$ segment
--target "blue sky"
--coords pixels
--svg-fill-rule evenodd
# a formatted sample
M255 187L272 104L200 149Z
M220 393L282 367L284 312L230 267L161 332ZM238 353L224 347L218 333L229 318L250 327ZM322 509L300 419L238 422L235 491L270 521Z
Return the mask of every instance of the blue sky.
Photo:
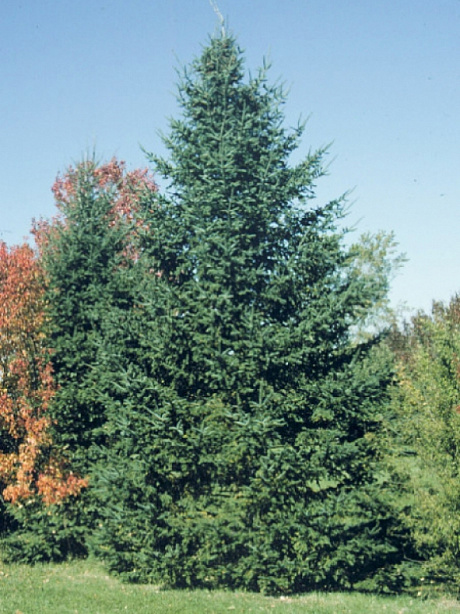
M299 117L309 118L299 155L331 142L329 175L318 182L318 204L352 189L349 223L357 226L357 232L391 230L409 261L394 281L391 295L393 306L402 303L429 311L432 300L447 300L460 289L460 0L218 0L218 6L245 53L248 68L254 72L266 56L271 62L271 79L284 82L289 91L285 109L287 126L296 124ZM94 150L102 161L115 155L134 168L147 165L141 146L158 154L164 151L158 131L167 131L167 118L176 114L176 69L196 56L219 24L208 0L2 0L0 18L0 145L0 237L9 244L20 243L28 234L32 218L53 216L55 209L50 189L57 173Z

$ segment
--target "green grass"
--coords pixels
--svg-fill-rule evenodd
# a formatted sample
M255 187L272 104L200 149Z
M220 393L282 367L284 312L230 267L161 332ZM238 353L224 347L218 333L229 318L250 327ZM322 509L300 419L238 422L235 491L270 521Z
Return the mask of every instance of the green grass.
M147 585L127 585L108 575L98 563L85 561L54 565L38 565L34 567L0 564L0 614L112 614L121 613L144 614L219 614L256 613L297 614L303 613L322 614L435 614L460 613L460 603L451 599L417 599L406 596L398 597L385 597L355 593L346 594L340 593L313 593L296 597L277 598L239 592L207 591L162 591L158 587Z

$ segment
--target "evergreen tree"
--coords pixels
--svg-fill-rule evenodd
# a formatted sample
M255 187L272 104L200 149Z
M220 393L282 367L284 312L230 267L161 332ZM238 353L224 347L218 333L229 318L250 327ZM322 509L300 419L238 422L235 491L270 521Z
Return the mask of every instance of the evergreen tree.
M64 176L57 179L53 187L59 214L52 222L42 221L35 225L35 234L48 280L49 317L51 324L50 344L52 351L52 364L59 390L51 409L60 444L70 450L74 462L80 471L88 471L100 445L104 442L102 427L105 421L105 410L100 398L100 373L98 356L104 344L107 316L111 309L128 310L132 304L129 279L137 258L136 235L141 217L139 210L140 193L156 189L146 171L126 172L124 164L114 159L108 163L99 165L94 160L88 160L68 169Z
M123 249L123 236L118 227L110 225L110 213L113 207L110 191L101 190L94 172L96 165L92 162L85 162L70 170L63 180L58 179L53 189L62 215L51 226L41 230L42 255L49 281L52 361L58 388L58 393L52 409L60 444L70 449L80 471L88 471L94 451L94 445L100 441L100 428L104 421L104 410L95 397L97 386L94 367L97 362L98 347L101 343L103 317L114 298L114 278L121 262L121 253Z
M234 39L226 34L212 38L202 54L183 75L179 88L183 117L171 121L170 135L165 138L170 160L150 157L169 184L152 208L139 262L145 272L140 282L136 307L107 343L105 356L107 423L106 467L98 475L98 490L105 516L98 533L100 551L111 568L134 580L159 580L175 586L226 586L278 592L323 588L350 587L381 572L401 557L394 543L392 511L386 500L386 482L379 469L376 439L391 372L388 362L375 356L375 339L357 346L351 334L386 290L386 280L362 275L357 253L345 248L341 222L345 206L343 198L322 206L311 207L316 181L322 174L323 149L293 167L289 159L300 143L303 125L290 131L283 128L283 90L268 83L265 68L245 82L243 57ZM119 341L130 350L120 360Z
M35 223L34 231L47 281L46 302L47 335L41 340L50 350L52 369L56 384L56 393L48 404L47 416L52 426L52 449L55 456L67 460L75 473L86 478L84 483L90 485L77 497L71 497L62 503L57 497L47 496L48 502L45 506L38 501L14 509L18 529L7 544L8 558L34 562L86 554L90 545L92 531L99 514L99 503L93 487L103 448L109 444L104 427L107 419L104 392L105 378L101 357L105 352L106 338L111 336L126 312L132 309L134 271L138 257L137 249L138 233L142 224L141 195L157 188L146 170L126 171L124 164L114 159L108 163L100 165L93 160L85 160L59 177L53 187L59 215L50 222L43 220ZM46 474L39 479L49 491L54 484L45 483ZM62 488L62 498L67 490Z

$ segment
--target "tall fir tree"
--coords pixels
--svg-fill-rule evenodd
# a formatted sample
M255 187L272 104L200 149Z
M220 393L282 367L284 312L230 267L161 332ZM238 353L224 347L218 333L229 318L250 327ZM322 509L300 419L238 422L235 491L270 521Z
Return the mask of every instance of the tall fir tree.
M391 507L385 499L386 488L375 443L391 368L375 351L375 339L359 345L351 334L386 290L386 280L363 275L355 253L344 246L344 231L340 230L345 204L342 198L323 206L311 207L316 181L323 173L324 149L313 153L295 166L289 160L301 141L303 126L286 131L282 109L285 99L282 88L268 84L265 68L245 82L243 57L232 35L213 36L200 57L184 72L178 89L183 117L171 121L171 130L165 140L170 160L149 156L169 184L156 202L143 241L140 263L144 270L135 311L106 346L105 374L117 387L106 386L108 414L107 431L111 444L97 485L105 517L98 530L99 550L111 568L134 580L159 580L175 586L226 586L277 592L353 586L376 575L399 560ZM120 340L131 348L129 360L115 349Z

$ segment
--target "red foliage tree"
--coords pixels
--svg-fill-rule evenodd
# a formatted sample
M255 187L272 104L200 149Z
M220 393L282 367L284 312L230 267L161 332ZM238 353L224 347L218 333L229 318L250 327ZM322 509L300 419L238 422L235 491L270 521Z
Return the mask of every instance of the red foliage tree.
M126 171L126 162L117 160L114 156L108 163L99 165L93 160L87 160L78 164L74 169L71 165L63 175L59 175L52 187L58 213L50 222L46 220L35 220L32 231L40 252L50 247L50 241L57 228L65 228L69 222L68 216L77 201L77 194L81 187L81 173L84 172L89 180L87 185L91 185L93 190L105 195L112 201L107 223L112 225L124 223L131 227L131 237L126 240L125 255L129 258L137 258L135 240L137 231L143 223L140 213L140 205L143 194L157 192L157 186L148 168Z
M86 480L76 476L67 468L65 460L53 447L47 410L55 392L44 330L46 325L45 294L46 283L43 271L31 247L26 244L9 249L4 242L0 242L0 483L4 499L13 503L36 496L41 497L46 505L57 503L69 495L77 495L86 484Z
M9 249L5 243L0 242L0 490L5 500L14 503L39 496L46 505L58 503L70 495L76 495L87 485L88 481L72 473L63 453L53 443L51 433L51 419L47 410L56 392L45 331L47 325L46 292L46 278L42 255L59 257L53 241L62 229L66 229L72 222L69 218L77 200L77 192L82 189L82 171L89 180L85 185L112 202L107 219L107 225L124 224L127 230L123 255L130 260L137 259L136 234L143 223L139 210L142 193L158 190L148 169L127 171L125 163L114 158L102 166L91 160L82 162L74 168L70 166L64 175L58 176L52 188L59 214L50 221L43 220L35 221L32 229L39 254L38 259L33 249L26 244Z

